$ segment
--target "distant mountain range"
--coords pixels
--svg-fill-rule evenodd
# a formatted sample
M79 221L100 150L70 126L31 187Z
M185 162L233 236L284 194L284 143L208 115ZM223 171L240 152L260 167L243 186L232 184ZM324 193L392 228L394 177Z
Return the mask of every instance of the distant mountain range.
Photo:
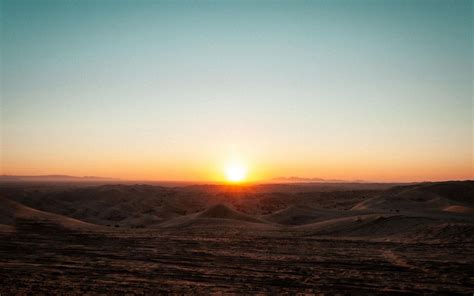
M0 175L0 182L11 181L11 182L32 181L108 181L121 180L117 178L102 177L92 176L80 176L58 175L44 175L28 176L6 175Z
M122 179L109 177L87 176L54 175L39 175L31 176L9 175L0 175L0 182L68 182L82 182L86 181L90 182L111 181L127 181ZM368 183L364 180L344 180L334 179L312 178L306 178L300 177L293 176L289 177L281 177L273 178L269 183Z
M313 178L305 178L292 176L290 177L281 177L273 178L272 180L273 182L294 183L353 183L351 182L358 183L364 183L368 181L363 180L350 180L352 181L345 180L333 179Z

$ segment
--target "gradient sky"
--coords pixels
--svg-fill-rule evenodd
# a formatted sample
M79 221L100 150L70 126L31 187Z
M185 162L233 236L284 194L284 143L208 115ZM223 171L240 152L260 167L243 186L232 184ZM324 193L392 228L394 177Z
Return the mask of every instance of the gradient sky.
M1 1L1 173L25 175L48 174L92 175L139 179L220 181L225 164L236 160L248 165L251 180L264 180L280 176L318 177L332 179L388 181L473 179L472 23L473 1L128 1L85 0L69 1Z

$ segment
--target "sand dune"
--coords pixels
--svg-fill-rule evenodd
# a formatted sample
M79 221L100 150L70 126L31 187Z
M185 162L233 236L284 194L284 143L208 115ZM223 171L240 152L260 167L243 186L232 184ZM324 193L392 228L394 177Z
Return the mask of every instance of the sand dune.
M203 218L207 218L228 219L237 220L256 223L263 223L263 221L245 214L236 211L223 204L217 204L209 208L198 214L198 217Z
M350 212L339 211L322 209L316 209L311 207L299 205L293 205L285 209L275 212L271 214L261 216L261 219L267 221L274 223L285 225L301 225L323 221L337 218L341 217L354 215L354 213Z
M472 214L474 214L474 208L464 206L456 205L451 205L453 206L449 206L443 209L443 211L454 213Z
M395 187L386 190L372 191L362 191L308 192L306 186L302 192L276 192L280 187L268 187L269 192L262 192L259 186L255 193L252 186L237 189L219 186L200 186L177 188L169 188L147 185L110 185L79 187L47 187L19 189L8 192L9 198L19 202L15 205L70 219L82 221L98 225L127 228L152 228L194 225L225 225L237 227L246 223L288 226L299 226L306 225L314 229L313 233L341 235L345 233L359 236L374 230L374 235L392 235L388 229L399 229L400 233L405 233L404 227L411 227L411 222L416 221L413 217L424 217L424 223L428 219L435 218L442 222L449 222L453 219L460 219L464 222L469 222L469 214L473 213L470 196L474 182L447 182L443 183L427 183ZM7 207L0 209L0 224L12 225L14 220L13 211L5 212ZM381 218L374 222L367 217L390 217L395 215L403 218L391 218L385 221Z
M370 237L374 238L378 237L397 236L405 236L419 228L429 225L435 224L436 220L425 217L414 217L399 215L366 214L368 215L355 216L333 219L301 226L298 228L303 230L308 231L313 235L337 236L358 237Z
M233 226L248 224L246 223L258 224L262 224L266 223L266 222L257 218L236 211L223 204L218 204L208 208L201 212L172 219L160 225L160 226L165 227L175 227L180 226L180 227L196 225L215 225L213 226L222 225L235 225Z
M173 219L177 217L181 217L184 213L184 211L178 208L166 204L156 208L151 209L145 213L137 213L134 215L121 220L119 224L126 227L139 228L155 227L157 226L165 221Z
M374 197L363 201L355 205L351 210L371 210L394 211L443 211L463 213L469 213L474 201L472 197L474 196L473 186L473 182L448 182L440 184L438 183L427 183L408 186L404 186L396 187L380 193Z
M371 240L376 239L387 239L406 242L420 241L427 242L467 242L474 241L474 224L462 222L449 222L433 217L423 216L390 215L384 214L369 214L359 216L334 219L298 226L297 229L304 231L305 235L313 235L331 237L355 238Z
M60 215L45 212L31 208L5 198L0 197L0 223L11 226L15 226L19 223L27 222L46 225L50 225L72 230L79 230L94 229L98 227L92 224L71 218Z
M177 216L184 213L184 211L163 201L168 198L168 190L162 187L157 186L139 185L104 185L81 188L75 188L60 190L53 192L45 191L41 191L37 193L28 191L13 197L17 201L28 206L47 212L53 213L66 216L94 224L112 226L117 225L127 227L138 227L152 225Z

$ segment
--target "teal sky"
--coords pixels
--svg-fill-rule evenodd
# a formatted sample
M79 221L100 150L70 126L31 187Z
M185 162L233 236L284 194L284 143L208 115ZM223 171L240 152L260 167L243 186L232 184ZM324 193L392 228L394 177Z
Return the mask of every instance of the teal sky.
M473 177L472 144L472 50L472 1L142 1L1 1L1 167L4 174L51 174L100 175L139 179L217 180L220 166L231 158L246 162L255 180L292 175L308 177L394 181L465 179Z

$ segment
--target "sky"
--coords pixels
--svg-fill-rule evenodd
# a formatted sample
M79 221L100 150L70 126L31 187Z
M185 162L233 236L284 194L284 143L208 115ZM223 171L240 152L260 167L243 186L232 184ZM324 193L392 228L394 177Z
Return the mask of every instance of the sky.
M19 175L59 174L103 176L143 180L220 181L229 163L237 163L248 169L248 181L262 181L283 176L352 180L407 181L473 179L473 120L472 77L473 1L143 1L80 0L49 1L1 0L0 68L1 96L0 174Z

